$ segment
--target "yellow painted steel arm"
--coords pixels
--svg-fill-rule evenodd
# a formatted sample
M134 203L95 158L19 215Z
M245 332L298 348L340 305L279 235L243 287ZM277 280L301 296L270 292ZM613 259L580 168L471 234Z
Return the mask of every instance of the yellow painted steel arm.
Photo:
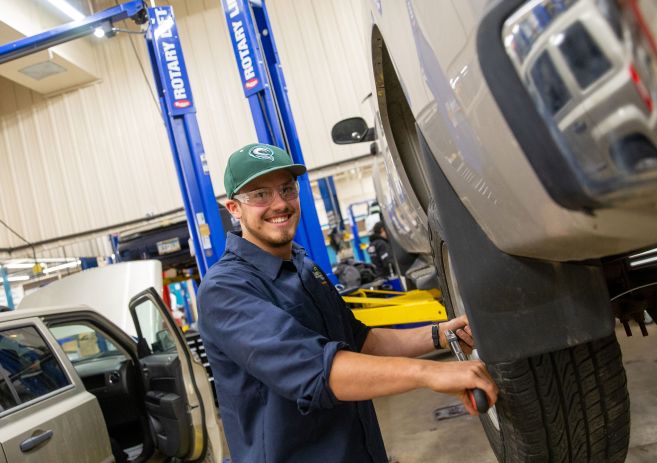
M440 295L438 291L427 291L417 290L406 292L385 291L377 290L360 290L342 297L351 309L357 319L369 326L382 326L423 322L444 321L448 319L445 307L435 298Z

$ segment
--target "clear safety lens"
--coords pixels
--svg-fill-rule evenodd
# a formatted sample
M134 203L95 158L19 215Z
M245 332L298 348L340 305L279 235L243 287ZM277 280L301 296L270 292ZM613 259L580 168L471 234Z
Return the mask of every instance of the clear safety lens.
M277 188L267 187L239 194L233 195L236 199L246 204L256 206L262 207L270 205L274 200L276 191L283 200L288 201L298 198L299 192L299 187L298 182L294 181L283 185Z

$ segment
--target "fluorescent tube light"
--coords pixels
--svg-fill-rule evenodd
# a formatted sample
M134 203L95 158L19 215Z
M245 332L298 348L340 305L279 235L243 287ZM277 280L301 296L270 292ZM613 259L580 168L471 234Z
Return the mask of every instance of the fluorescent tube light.
M649 257L644 259L632 261L630 263L630 267L636 267L655 262L657 262L657 256L652 256L654 257Z
M66 263L47 268L42 272L46 274L47 274L60 270L79 266L81 263L80 259L76 261Z
M4 265L5 268L10 269L30 269L35 265L32 263L9 263Z
M651 254L657 253L657 248L653 248L653 249L648 250L637 254L631 255L628 257L631 259Z

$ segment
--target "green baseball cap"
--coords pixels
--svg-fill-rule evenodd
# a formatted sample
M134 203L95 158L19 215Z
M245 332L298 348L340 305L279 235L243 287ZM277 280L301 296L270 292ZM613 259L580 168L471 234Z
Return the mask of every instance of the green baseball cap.
M268 173L280 170L286 170L296 177L303 175L306 171L306 167L301 164L295 164L289 154L281 148L272 145L257 143L247 145L230 155L224 175L224 183L226 190L227 197L230 199L243 187L248 183L257 178Z

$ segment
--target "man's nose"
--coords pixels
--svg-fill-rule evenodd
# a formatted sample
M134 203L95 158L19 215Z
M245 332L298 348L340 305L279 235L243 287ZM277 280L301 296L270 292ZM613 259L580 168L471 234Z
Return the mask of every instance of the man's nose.
M273 209L288 208L288 203L281 196L280 192L276 190L274 190L274 197L273 202L271 206Z

